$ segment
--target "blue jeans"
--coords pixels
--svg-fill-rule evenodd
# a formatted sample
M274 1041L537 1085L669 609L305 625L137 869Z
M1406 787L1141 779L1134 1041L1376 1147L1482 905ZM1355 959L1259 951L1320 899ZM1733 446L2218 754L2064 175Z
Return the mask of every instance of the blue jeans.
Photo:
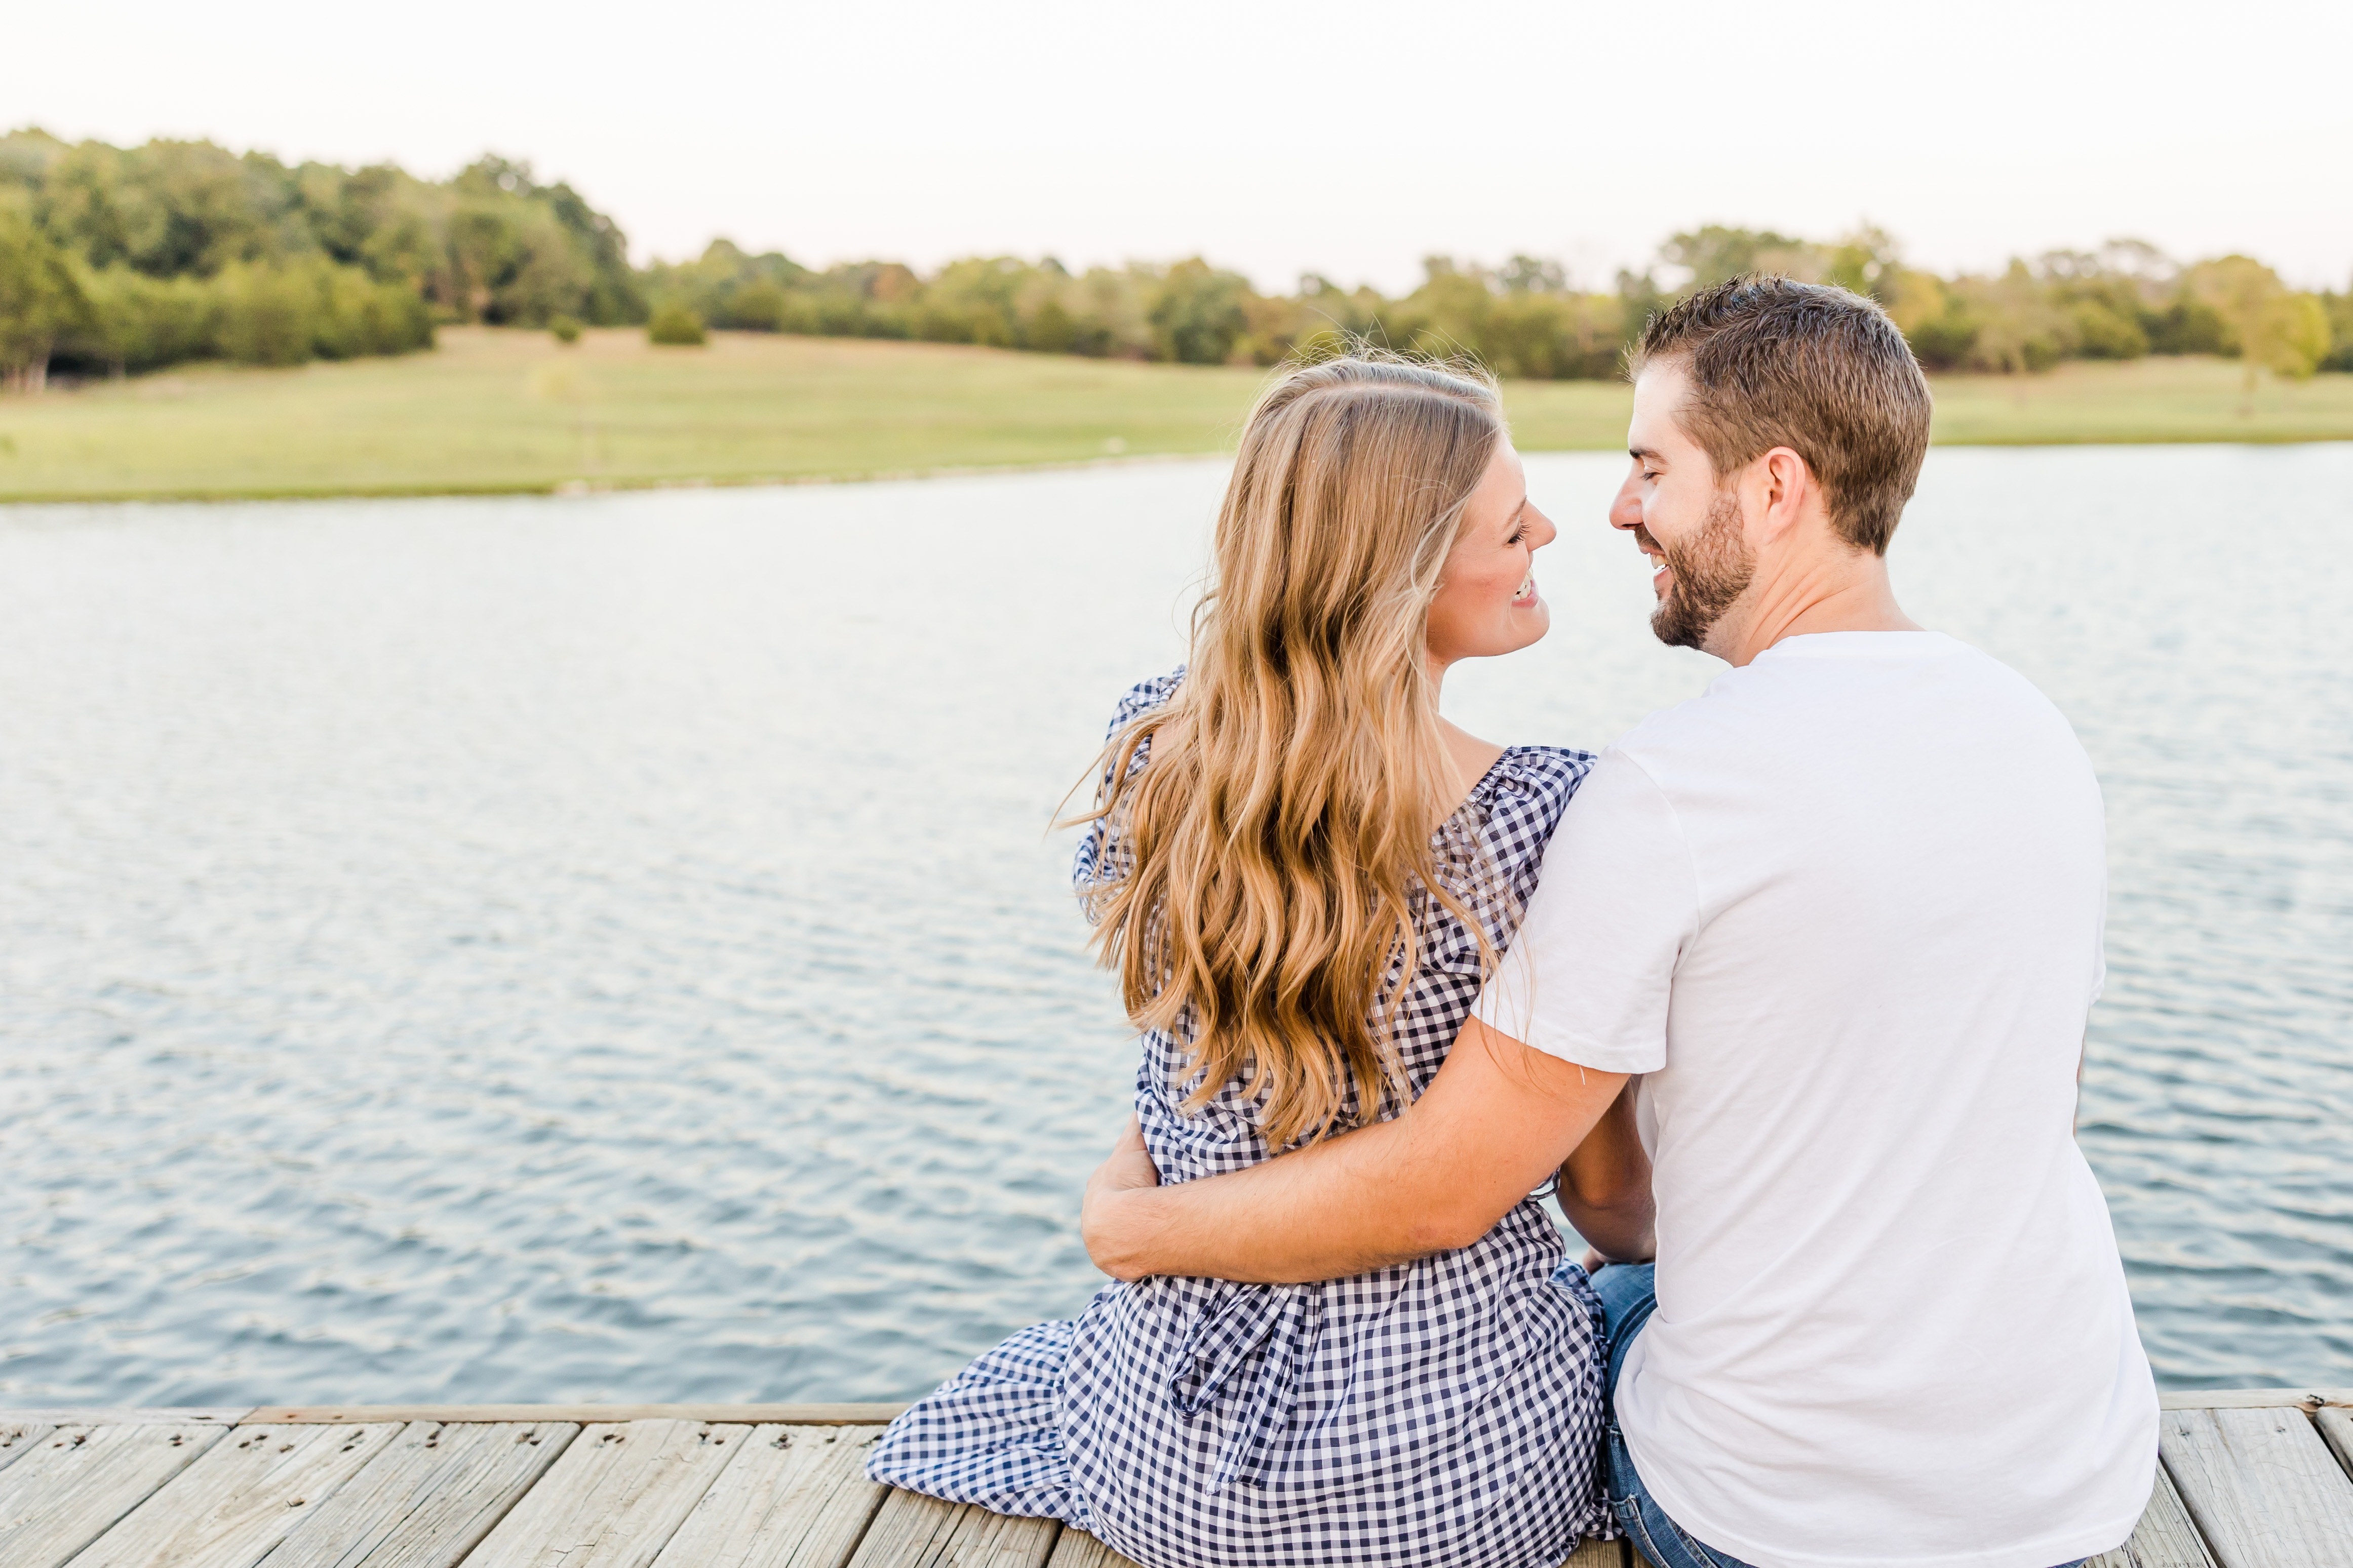
M1626 1351L1644 1327L1657 1306L1653 1265L1607 1265L1590 1279L1602 1305L1609 1350L1605 1378L1604 1473L1607 1500L1619 1523L1638 1552L1658 1568L1750 1568L1742 1561L1704 1544L1674 1522L1651 1497L1638 1473L1617 1421L1614 1396ZM2082 1568L2080 1560L2062 1568Z

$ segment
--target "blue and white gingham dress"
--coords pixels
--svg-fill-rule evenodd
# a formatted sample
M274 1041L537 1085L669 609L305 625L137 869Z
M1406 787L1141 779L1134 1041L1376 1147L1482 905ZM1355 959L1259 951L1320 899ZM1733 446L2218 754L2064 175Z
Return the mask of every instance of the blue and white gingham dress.
M1313 1568L1330 1563L1436 1568L1557 1568L1581 1536L1617 1533L1598 1492L1603 1356L1599 1304L1553 1224L1532 1197L1471 1247L1351 1278L1303 1286L1246 1285L1209 1279L1160 1278L1107 1286L1077 1320L1047 1322L1013 1335L892 1423L867 1467L874 1480L1008 1514L1050 1517L1086 1530L1148 1568ZM1593 757L1572 750L1521 746L1506 752L1438 837L1444 866L1482 847L1497 875L1450 886L1501 952L1534 885L1546 841ZM1135 1101L1147 1147L1166 1184L1244 1168L1271 1156L1238 1082L1191 1114L1184 1111L1185 1042L1158 1032L1145 1035ZM1467 1016L1481 984L1477 942L1444 907L1426 900L1419 914L1422 965L1399 1010L1396 1042L1414 1092L1427 1088ZM1084 888L1117 867L1121 847L1099 827L1081 847L1073 877ZM1182 670L1132 689L1113 720L1113 731L1174 693Z

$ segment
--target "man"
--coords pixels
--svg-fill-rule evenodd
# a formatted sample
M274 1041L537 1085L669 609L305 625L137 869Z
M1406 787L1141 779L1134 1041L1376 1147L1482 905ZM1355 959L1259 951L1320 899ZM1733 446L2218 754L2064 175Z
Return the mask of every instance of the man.
M1654 320L1639 345L1630 475L1610 516L1657 565L1655 631L1734 666L1702 698L1648 719L1605 753L1563 818L1518 936L1430 1091L1399 1117L1238 1173L1161 1189L1133 1149L1115 1155L1090 1186L1085 1234L1107 1271L1279 1281L1341 1277L1472 1241L1564 1160L1635 1076L1653 1148L1656 1264L1599 1270L1611 1343L1610 1501L1640 1548L1662 1568L2047 1568L2116 1546L2131 1533L2155 1479L2157 1405L2104 1203L2071 1128L2085 1017L2102 981L2103 815L2090 764L2057 710L2005 666L1904 617L1883 557L1927 446L1929 391L1900 333L1871 303L1835 289L1761 279L1709 289ZM1649 1202L1631 1198L1614 1246L1644 1232Z

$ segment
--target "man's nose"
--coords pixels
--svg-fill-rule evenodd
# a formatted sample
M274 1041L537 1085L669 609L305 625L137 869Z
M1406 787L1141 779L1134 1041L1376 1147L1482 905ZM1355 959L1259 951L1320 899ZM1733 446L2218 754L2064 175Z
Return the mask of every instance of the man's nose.
M1611 527L1623 531L1630 531L1641 525L1642 516L1640 499L1635 479L1630 476L1623 485L1611 505L1607 517Z

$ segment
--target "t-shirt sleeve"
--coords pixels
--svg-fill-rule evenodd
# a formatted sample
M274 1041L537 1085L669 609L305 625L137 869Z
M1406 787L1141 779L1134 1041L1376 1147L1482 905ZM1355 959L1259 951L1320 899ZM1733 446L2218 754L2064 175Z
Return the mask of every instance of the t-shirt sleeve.
M1614 750L1604 754L1567 809L1551 841L1521 926L1475 1005L1476 1016L1498 1032L1549 1055L1604 1071L1639 1073L1662 1068L1670 994L1676 963L1697 930L1697 894L1691 852L1672 807L1640 763Z

